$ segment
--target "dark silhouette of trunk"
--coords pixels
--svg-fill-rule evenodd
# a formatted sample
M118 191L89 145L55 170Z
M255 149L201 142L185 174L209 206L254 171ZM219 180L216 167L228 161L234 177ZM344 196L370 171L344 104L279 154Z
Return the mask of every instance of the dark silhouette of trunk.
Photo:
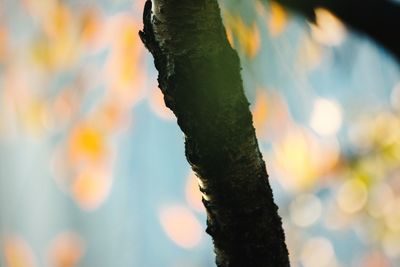
M156 0L152 10L152 3L148 0L145 5L144 18L144 29L140 34L141 39L152 54L159 74L158 80L166 105L177 115L178 123L185 135L186 157L200 180L200 189L203 193L203 202L207 210L207 232L212 236L215 249L217 266L226 267L289 267L288 252L285 243L281 220L277 212L263 159L259 150L248 102L244 94L240 71L240 62L237 54L229 45L221 19L219 7L216 0Z

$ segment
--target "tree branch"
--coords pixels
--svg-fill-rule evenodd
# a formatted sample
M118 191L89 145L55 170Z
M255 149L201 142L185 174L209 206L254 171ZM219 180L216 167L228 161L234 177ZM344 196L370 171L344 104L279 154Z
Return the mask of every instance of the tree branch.
M314 12L315 8L321 7L329 10L349 26L357 31L365 34L384 47L390 52L400 61L400 39L397 32L400 27L400 5L392 1L384 0L303 0L274 0L287 7L303 14L312 20L315 16Z
M245 97L240 72L240 65L238 55L229 45L221 19L219 7L216 0L156 0L152 15L152 3L148 0L145 5L144 18L144 29L140 32L140 36L146 46L153 55L156 67L159 73L158 79L166 104L177 116L179 126L185 134L186 157L199 178L200 189L203 193L203 202L207 210L207 231L213 238L215 249L217 266L224 267L289 267L288 252L285 244L281 220L278 214L269 183L264 161L258 147L248 102Z

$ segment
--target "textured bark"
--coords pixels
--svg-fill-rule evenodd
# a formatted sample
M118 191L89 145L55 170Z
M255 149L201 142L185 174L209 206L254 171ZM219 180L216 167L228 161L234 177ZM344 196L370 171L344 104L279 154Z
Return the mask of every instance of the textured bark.
M200 189L203 193L203 202L207 210L207 232L212 236L215 249L217 266L230 267L284 267L289 266L288 253L285 243L281 220L277 212L263 159L258 147L248 102L243 91L239 59L235 51L230 47L221 20L220 11L216 0L157 0L151 13L151 1L146 2L144 17L144 30L140 34L141 39L153 55L159 75L158 80L166 105L177 115L178 123L185 135L186 157L199 178Z
M303 14L312 20L314 17L314 9L320 7L324 8L332 12L346 24L356 30L366 35L384 47L390 52L400 61L400 40L398 30L400 27L400 4L387 0L306 0L274 0L279 3Z

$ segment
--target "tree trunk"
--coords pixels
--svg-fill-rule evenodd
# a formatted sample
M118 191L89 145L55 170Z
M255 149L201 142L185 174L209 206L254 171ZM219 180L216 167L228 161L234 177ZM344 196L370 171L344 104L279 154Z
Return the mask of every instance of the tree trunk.
M240 65L238 55L229 45L221 19L219 7L216 0L156 0L152 11L152 2L148 0L145 5L144 18L144 29L140 34L141 39L154 57L156 67L159 73L158 81L166 104L177 116L178 123L185 135L186 157L199 178L200 189L203 194L203 202L207 211L207 232L212 236L215 248L217 266L226 267L289 267L288 253L285 243L281 220L277 212L263 159L259 150L248 102L244 94L240 71Z

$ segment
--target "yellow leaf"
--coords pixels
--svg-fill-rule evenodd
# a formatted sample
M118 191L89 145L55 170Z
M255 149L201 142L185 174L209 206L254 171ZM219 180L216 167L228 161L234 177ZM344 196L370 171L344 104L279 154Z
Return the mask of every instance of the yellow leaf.
M69 151L70 159L74 162L86 161L93 162L97 162L105 158L107 151L105 141L105 137L103 133L98 129L92 126L86 125L79 126L73 131L69 141Z
M225 13L224 15L226 23L226 27L228 36L228 39L232 45L233 41L231 36L237 38L239 46L239 48L247 57L251 59L255 57L259 51L261 43L261 38L258 26L256 22L253 22L252 25L247 25L242 19L240 15L236 15Z
M279 4L274 1L270 1L270 14L267 25L270 32L271 36L275 37L281 34L284 30L286 28L288 15L284 8Z

